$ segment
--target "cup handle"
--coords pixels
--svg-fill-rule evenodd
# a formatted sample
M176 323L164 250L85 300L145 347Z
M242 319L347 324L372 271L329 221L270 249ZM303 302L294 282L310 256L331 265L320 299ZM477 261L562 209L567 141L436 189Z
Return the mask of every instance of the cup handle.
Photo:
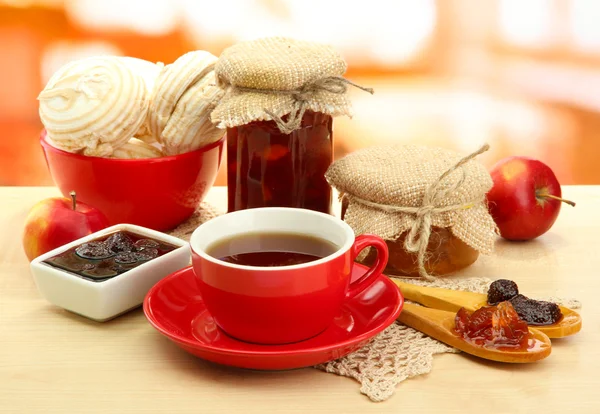
M361 251L368 247L374 247L377 251L376 261L366 273L362 277L355 281L350 283L350 288L346 296L347 298L351 298L359 294L372 284L382 273L387 265L389 253L386 242L378 236L368 234L364 234L356 237L352 247L352 261L354 266L354 262Z

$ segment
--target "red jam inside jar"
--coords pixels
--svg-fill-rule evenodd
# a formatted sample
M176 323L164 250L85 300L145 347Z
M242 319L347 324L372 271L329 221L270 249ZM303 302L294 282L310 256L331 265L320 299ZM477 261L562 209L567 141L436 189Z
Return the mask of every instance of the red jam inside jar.
M331 188L325 178L325 173L333 161L332 117L318 112L308 111L304 114L300 128L289 134L281 133L274 121L259 121L227 129L228 172L228 212L251 208L266 207L286 207L303 208L331 214Z

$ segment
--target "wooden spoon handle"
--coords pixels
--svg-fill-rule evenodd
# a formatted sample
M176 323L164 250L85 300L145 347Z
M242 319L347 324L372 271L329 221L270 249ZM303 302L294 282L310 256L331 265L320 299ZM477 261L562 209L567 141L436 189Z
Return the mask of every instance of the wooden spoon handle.
M398 321L431 337L448 345L474 355L480 356L479 349L473 345L466 342L453 332L454 324L455 314L452 312L429 308L409 303L405 303L402 311L398 319ZM484 352L482 357L486 357Z
M473 311L482 306L486 306L487 299L486 295L477 293L440 288L424 287L402 282L392 278L393 282L399 287L405 299L416 302L428 307L448 311L457 312L461 307L465 307L468 311Z

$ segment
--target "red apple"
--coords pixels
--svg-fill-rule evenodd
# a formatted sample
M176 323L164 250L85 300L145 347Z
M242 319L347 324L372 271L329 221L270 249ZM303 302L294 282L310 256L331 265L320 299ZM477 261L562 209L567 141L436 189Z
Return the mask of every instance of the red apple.
M76 201L76 196L73 191L70 198L51 198L38 202L31 210L27 216L22 240L25 252L30 261L39 256L49 251L80 238L105 228L109 225L108 219L97 209Z
M532 158L515 156L503 159L493 166L491 173L493 181L493 187L487 194L489 210L499 229L502 237L509 240L528 240L536 238L548 231L556 220L563 202L574 206L575 203L561 198L561 187L554 173L546 164Z

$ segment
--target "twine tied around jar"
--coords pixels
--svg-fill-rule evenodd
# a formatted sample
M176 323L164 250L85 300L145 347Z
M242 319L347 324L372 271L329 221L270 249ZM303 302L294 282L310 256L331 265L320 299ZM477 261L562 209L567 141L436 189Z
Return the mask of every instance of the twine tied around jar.
M462 186L465 180L464 170L460 170L462 174L461 178L446 188L442 188L443 181L452 173L468 162L489 149L489 144L484 144L480 149L461 159L447 170L425 190L421 205L417 207L412 207L383 204L366 200L346 193L342 196L350 201L391 213L405 213L413 215L413 220L404 243L405 250L410 253L417 253L419 275L427 280L436 279L426 271L425 264L432 223L432 215L471 208L482 200L473 200L463 204L444 206L440 206L440 202L451 192L455 191Z
M248 92L268 94L291 95L294 99L294 104L286 122L282 118L271 111L264 109L264 112L270 116L283 134L290 134L301 126L302 119L311 99L316 92L325 91L337 94L345 94L349 85L353 86L374 95L374 89L361 86L341 76L328 76L306 84L296 90L261 89L229 85L229 89L238 92Z

